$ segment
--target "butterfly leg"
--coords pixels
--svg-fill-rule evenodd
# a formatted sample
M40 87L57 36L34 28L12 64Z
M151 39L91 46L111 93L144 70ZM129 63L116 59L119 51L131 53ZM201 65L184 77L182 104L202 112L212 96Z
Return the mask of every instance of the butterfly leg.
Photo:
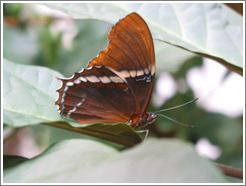
M144 141L146 141L146 140L148 136L149 130L147 129L145 130L138 130L135 132L140 133L145 133Z

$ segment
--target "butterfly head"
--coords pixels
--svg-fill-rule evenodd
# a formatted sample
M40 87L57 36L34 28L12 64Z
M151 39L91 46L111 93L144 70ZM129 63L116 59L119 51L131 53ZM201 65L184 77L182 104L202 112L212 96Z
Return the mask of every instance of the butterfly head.
M194 99L181 105L180 105L173 107L157 111L155 113L151 112L147 113L143 119L140 114L140 117L139 118L137 114L132 115L131 119L126 123L130 125L135 129L141 127L143 127L149 124L150 124L155 121L158 116L162 117L172 121L175 123L191 128L195 128L194 127L193 125L188 125L184 123L179 122L174 119L169 117L165 115L160 113L161 112L178 108L186 105L193 102L197 101L198 98Z
M136 121L138 122L133 123L135 122L130 123L129 122L128 120L128 124L129 124L135 129L141 127L143 127L155 121L155 120L158 116L157 114L150 112L146 114L144 118L141 118L141 117ZM129 121L131 122L131 120Z

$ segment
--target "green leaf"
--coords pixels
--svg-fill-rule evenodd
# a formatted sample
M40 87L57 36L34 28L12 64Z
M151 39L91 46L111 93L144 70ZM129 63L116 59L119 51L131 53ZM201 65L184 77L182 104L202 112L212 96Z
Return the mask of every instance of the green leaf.
M70 139L86 139L101 142L117 149L124 149L127 147L114 142L113 142L105 140L81 133L73 131L68 130L64 130L64 129L52 126L44 125L38 125L34 126L32 126L28 127L31 128L34 134L35 138L36 139L34 139L43 150L58 142Z
M44 123L45 125L52 126L63 129L76 132L85 134L113 142L126 146L130 147L142 141L138 134L135 131L131 126L125 123L106 124L102 123L88 125L84 126L80 124L75 124L77 125L73 126L65 122L55 122L51 123Z
M109 22L115 24L120 19L131 12L138 12L146 21L150 28L154 39L170 44L199 55L213 59L224 65L229 69L243 75L243 35L242 28L229 26L225 15L220 4L212 3L172 3L174 4L166 3L78 3L74 4L70 3L59 3L52 4L45 4L45 5L56 10L59 10L70 15L75 19L97 19Z
M61 74L47 68L42 67L22 65L16 64L4 59L3 64L3 113L4 123L15 127L19 127L36 124L44 122L49 122L59 120L61 119L55 105L55 101L57 96L56 90L58 89L60 85L55 77L61 77Z
M15 167L4 170L3 177L4 183L16 182L21 183L38 183L42 182L53 183L72 183L76 182L81 183L166 183L203 183L207 182L216 183L222 183L227 181L216 167L212 163L205 159L198 156L195 151L194 147L190 144L179 140L172 140L166 139L160 140L154 139L150 139L133 148L126 150L121 153L113 148L103 144L89 140L79 140L77 139L64 141L55 145L43 154L33 159L24 162Z

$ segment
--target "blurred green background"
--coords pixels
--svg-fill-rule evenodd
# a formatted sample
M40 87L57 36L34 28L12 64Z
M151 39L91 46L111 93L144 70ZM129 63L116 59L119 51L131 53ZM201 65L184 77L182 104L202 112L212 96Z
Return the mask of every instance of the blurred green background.
M243 100L243 78L233 72L229 72L222 66L214 62L207 61L200 57L183 50L155 40L156 61L159 61L157 68L157 75L154 92L152 96L152 101L149 110L154 111L182 104L196 97L200 98L198 102L190 104L182 108L166 112L165 114L179 121L189 124L196 125L194 129L187 128L176 124L163 118L159 118L152 124L146 127L150 129L150 136L161 138L178 138L189 141L195 144L199 153L205 152L207 157L221 163L235 167L242 168L243 164L243 105L241 100ZM4 4L3 9L4 16L3 29L3 57L11 61L22 64L44 66L60 72L66 77L71 77L73 73L79 71L87 65L90 60L96 57L98 53L107 47L107 35L112 25L108 23L96 20L73 20L67 15L46 9L37 5L23 4ZM28 157L32 157L38 154L51 144L63 139L74 138L86 138L97 139L83 135L46 126L38 126L15 129L4 126L4 154L13 154ZM231 25L242 26L242 18L234 12L223 6ZM228 87L231 91L227 93L226 85L230 86L231 84L240 86ZM114 144L104 141L103 142L121 148ZM212 81L218 79L220 81ZM232 107L230 103L234 104Z

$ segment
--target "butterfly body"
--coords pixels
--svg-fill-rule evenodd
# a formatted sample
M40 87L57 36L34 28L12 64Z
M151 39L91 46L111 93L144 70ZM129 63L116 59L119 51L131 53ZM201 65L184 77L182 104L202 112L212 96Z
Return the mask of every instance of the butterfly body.
M71 78L65 79L60 79L63 85L58 89L59 97L56 103L62 116L71 118L82 124L99 122L108 123L113 123L124 122L135 128L142 126L154 121L157 115L153 113L147 113L154 85L155 73L155 62L154 47L152 37L148 27L144 20L136 13L132 13L117 22L108 34L109 42L107 49L99 53L98 57L91 60L86 68L75 74Z
M154 113L150 112L147 113L146 114L144 118L143 118L140 116L135 116L136 119L134 120L135 119L131 119L134 118L134 115L133 115L130 120L126 122L126 123L130 125L135 129L139 127L143 127L155 121L155 119L159 116Z

